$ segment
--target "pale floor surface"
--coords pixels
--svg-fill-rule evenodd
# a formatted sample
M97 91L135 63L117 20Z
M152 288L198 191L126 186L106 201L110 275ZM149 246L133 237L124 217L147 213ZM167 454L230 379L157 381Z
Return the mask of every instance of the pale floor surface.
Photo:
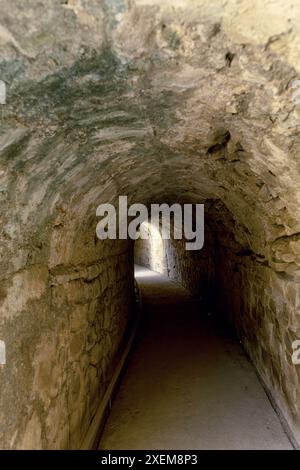
M142 267L136 267L136 275L143 293L143 319L134 350L106 424L99 448L112 450L139 449L170 450L185 449L292 449L291 445L253 369L239 345L229 332L216 321L215 316L202 309L200 303L193 300L186 290L163 276Z

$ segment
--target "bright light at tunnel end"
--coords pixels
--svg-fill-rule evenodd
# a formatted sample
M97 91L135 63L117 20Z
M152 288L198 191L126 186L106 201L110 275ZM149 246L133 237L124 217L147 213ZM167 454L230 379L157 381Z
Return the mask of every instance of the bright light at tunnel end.
M102 218L98 223L96 229L97 237L102 240L109 239L130 239L135 240L140 239L149 239L149 231L140 231L142 223L150 224L157 232L162 239L171 239L172 235L176 240L183 239L186 241L185 246L186 250L199 250L203 248L204 244L204 204L182 204L176 203L169 205L165 203L161 204L150 204L150 214L146 205L138 203L128 206L128 200L127 196L119 196L118 208L109 203L101 204L97 207L96 216Z

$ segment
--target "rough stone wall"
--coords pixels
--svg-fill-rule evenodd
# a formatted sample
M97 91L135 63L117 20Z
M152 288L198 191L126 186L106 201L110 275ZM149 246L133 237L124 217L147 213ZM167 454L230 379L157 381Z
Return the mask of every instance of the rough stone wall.
M127 326L132 310L133 268L128 251L120 254L116 251L109 256L103 256L93 262L55 266L50 270L42 266L33 266L5 280L1 309L1 333L7 348L7 364L1 369L0 448L31 449L52 449L79 448L104 394L121 350Z
M147 235L147 239L138 239L135 243L135 247L134 254L136 263L167 276L171 279L180 283L193 293L193 294L209 298L214 284L214 242L213 237L208 227L206 227L205 236L205 242L202 250L188 251L185 246L186 239L174 239L173 226L171 229L171 239L163 239L160 233L149 226L145 227L142 226L141 232L143 236Z
M300 368L292 362L293 349L291 344L300 338L300 324L299 320L300 306L300 282L282 272L275 271L262 259L258 257L250 250L244 250L231 238L224 234L220 235L217 247L215 308L217 312L222 312L229 320L263 380L274 401L285 418L296 440L300 441L299 415L300 411Z

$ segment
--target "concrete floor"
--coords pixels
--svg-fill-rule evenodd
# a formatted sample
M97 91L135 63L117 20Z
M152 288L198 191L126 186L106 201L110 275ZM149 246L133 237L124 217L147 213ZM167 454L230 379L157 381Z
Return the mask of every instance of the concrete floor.
M184 288L158 274L141 267L137 267L137 278L142 290L144 309L142 323L132 357L115 400L100 443L100 449L120 450L131 449L173 449L292 449L291 445L252 367L235 339L217 320L214 315L209 315L190 295Z

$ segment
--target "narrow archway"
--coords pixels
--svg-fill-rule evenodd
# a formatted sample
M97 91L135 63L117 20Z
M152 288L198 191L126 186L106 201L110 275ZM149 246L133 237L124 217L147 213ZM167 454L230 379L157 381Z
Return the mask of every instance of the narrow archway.
M141 237L135 243L135 276L141 291L143 312L141 323L131 357L100 440L99 449L113 450L144 449L292 449L293 445L289 438L287 425L277 413L253 365L245 353L237 336L238 327L231 323L233 317L220 308L221 293L217 290L219 284L217 268L218 259L213 259L220 250L216 247L217 238L211 238L208 227L204 253L185 251L185 240L163 239L162 232L147 222L141 226Z

